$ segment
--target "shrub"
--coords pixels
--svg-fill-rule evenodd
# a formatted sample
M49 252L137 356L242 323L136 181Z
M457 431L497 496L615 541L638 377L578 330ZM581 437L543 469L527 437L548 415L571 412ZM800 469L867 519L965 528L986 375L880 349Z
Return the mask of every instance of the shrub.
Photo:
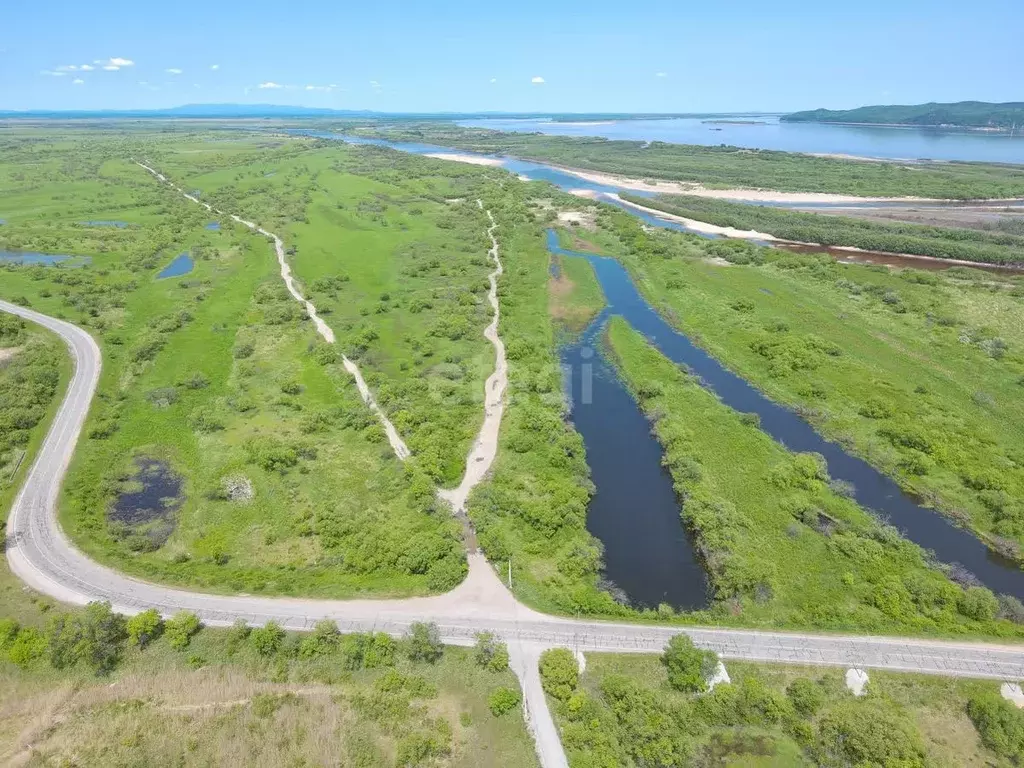
M826 765L887 766L899 766L903 768L913 768L924 765L925 754L921 738L916 726L905 714L882 701L869 699L861 701L848 699L824 714L819 722L819 760Z
M565 648L553 648L545 651L541 655L539 665L542 684L545 691L555 698L565 702L573 693L578 683L579 671L577 660L572 652Z
M491 633L483 632L476 635L476 644L474 656L477 665L488 669L494 672L500 672L508 669L509 661L509 656L507 645L499 640Z
M717 653L696 648L688 635L680 634L672 637L665 649L661 659L667 670L670 685L677 690L687 692L701 692L707 690L707 679L715 672L718 662Z
M177 650L184 650L189 644L193 636L198 633L202 625L197 615L187 611L180 611L164 623L164 634L171 647Z
M797 678L786 688L786 693L796 712L806 717L813 717L825 702L825 693L821 685L807 678Z
M308 658L333 653L338 647L340 636L337 624L333 620L325 619L317 622L312 633L305 637L301 642L299 652L301 656Z
M227 651L229 655L233 655L248 638L251 632L251 628L243 618L237 618L228 631Z
M44 656L47 651L47 638L35 628L27 627L19 630L16 636L10 644L7 650L7 657L13 663L21 667L25 667Z
M443 656L444 647L440 639L439 627L434 623L415 622L411 625L407 643L407 656L414 661L424 661L430 663L435 663Z
M151 608L134 616L127 621L127 632L130 643L143 649L148 643L157 638L163 629L163 619L156 610Z
M394 667L397 644L391 636L383 632L378 632L371 635L365 643L363 657L363 665L368 668Z
M225 426L223 419L211 408L207 407L199 407L192 412L189 418L190 425L198 432L207 433L223 430Z
M246 359L252 356L255 350L255 345L249 342L239 343L234 349L233 353L234 359Z
M986 621L995 618L999 610L999 601L991 591L983 587L968 587L958 602L959 612L970 618L980 621Z
M285 637L285 632L276 621L269 621L264 626L253 629L248 638L258 654L265 657L275 656L281 648Z
M984 744L999 756L1011 760L1017 765L1024 761L1024 713L1011 703L992 691L972 698L968 701L967 712Z
M249 461L257 465L266 471L273 471L282 472L298 463L299 457L297 451L292 447L273 437L263 436L249 439L243 446Z
M499 687L490 694L488 701L489 708L494 716L499 717L518 706L521 700L521 695L519 690L507 687Z
M0 651L6 650L14 641L20 629L18 622L16 620L8 618L0 618ZM0 324L0 331L4 327Z

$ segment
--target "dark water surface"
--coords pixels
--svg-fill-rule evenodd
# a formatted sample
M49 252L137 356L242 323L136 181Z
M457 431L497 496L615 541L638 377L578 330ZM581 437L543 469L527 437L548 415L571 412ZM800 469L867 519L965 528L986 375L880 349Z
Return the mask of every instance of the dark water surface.
M681 609L702 609L709 603L708 580L703 566L695 552L693 541L682 523L670 473L661 465L663 450L651 432L651 425L613 368L600 351L599 337L611 312L605 310L573 342L560 348L565 387L570 397L572 422L584 439L588 463L596 489L587 509L587 529L604 544L605 577L624 592L633 606L655 607L664 602ZM552 252L572 256L577 255L553 247Z
M616 259L566 251L558 247L556 233L548 231L548 245L552 251L564 256L576 255L588 259L595 271L609 306L605 313L620 315L635 329L644 335L669 359L692 370L725 404L738 411L757 413L761 420L761 429L791 451L820 453L826 460L831 477L851 483L854 489L853 497L861 505L878 513L903 533L906 538L933 552L939 561L963 566L993 591L1024 598L1024 572L1013 563L991 552L971 533L955 526L936 511L920 506L893 481L862 460L849 454L838 445L823 438L796 413L771 401L740 377L725 368L681 333L670 327L639 293L625 268ZM612 432L605 437L619 444L619 450L627 453L632 450L623 434ZM632 543L641 553L645 543L634 528ZM581 429L589 456L592 448L586 432Z

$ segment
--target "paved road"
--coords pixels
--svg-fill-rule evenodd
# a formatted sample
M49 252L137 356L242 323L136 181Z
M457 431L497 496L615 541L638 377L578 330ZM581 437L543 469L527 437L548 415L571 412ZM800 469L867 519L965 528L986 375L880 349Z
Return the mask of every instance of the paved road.
M470 554L470 577L457 589L441 596L398 600L361 600L339 601L204 594L148 583L125 576L90 560L70 543L56 521L56 507L60 486L98 381L101 362L100 351L89 334L77 326L1 300L0 309L20 316L54 331L66 341L76 365L69 389L9 516L7 556L13 571L33 588L66 602L83 604L96 599L109 600L117 610L130 614L154 606L166 614L191 609L212 625L227 625L240 617L257 624L273 619L290 629L306 629L322 618L335 618L343 629L389 631L400 635L413 621L436 620L447 642L471 644L474 633L486 629L525 643L568 646L586 651L659 652L673 634L685 630L698 644L718 651L725 658L825 665L870 667L1011 680L1024 679L1024 645L925 640L921 639L768 632L733 629L630 624L568 619L541 614L518 603L479 553Z
M480 553L469 554L469 576L458 588L442 596L409 599L332 601L194 593L132 579L90 560L70 543L56 521L59 490L99 380L101 351L87 332L69 323L0 300L0 308L50 329L65 339L73 358L74 370L69 389L9 516L7 557L13 572L32 587L65 602L83 604L93 600L109 600L115 610L129 615L154 606L166 616L181 610L195 611L207 625L228 625L241 618L254 625L274 620L287 629L305 630L324 617L336 620L343 631L383 631L402 636L414 621L435 621L446 643L472 645L475 633L488 629L509 642L512 661L525 693L528 719L544 768L560 768L567 764L537 676L536 656L546 647L566 646L576 650L659 653L672 635L685 630L697 644L714 650L730 659L899 670L1015 681L1024 679L1024 646L853 636L821 635L691 627L687 628L573 620L541 614L517 602Z

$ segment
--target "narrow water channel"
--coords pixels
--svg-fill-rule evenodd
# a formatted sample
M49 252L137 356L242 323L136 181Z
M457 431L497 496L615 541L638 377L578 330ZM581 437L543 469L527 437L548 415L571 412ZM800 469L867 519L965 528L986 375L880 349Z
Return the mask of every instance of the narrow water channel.
M906 538L933 552L939 561L950 564L959 563L992 591L1024 598L1024 572L1015 564L991 552L971 533L955 526L936 511L920 506L893 481L862 460L849 454L838 445L823 438L796 413L771 401L743 379L729 371L685 336L668 325L640 294L625 268L617 260L588 253L567 251L559 247L556 232L548 230L548 247L555 254L586 258L593 267L608 303L601 320L612 314L622 316L635 329L644 335L669 359L692 370L725 404L738 411L757 413L761 420L761 429L790 450L798 452L816 452L825 457L831 477L852 483L854 499L861 505L878 513L903 533ZM626 443L628 435L618 432L603 432L593 429L585 432L586 422L576 421L589 452L606 450L592 441L612 440L624 455L635 449ZM629 541L618 546L632 546L641 553L646 543L639 527L629 525ZM597 468L592 465L595 481L599 480ZM609 568L609 578L616 579Z
M601 312L580 336L560 349L565 388L570 398L572 422L584 440L595 490L587 511L587 529L604 544L605 577L626 595L634 607L655 607L665 602L678 609L701 609L709 604L708 579L691 539L681 521L680 510L670 473L661 465L663 450L651 431L651 424L601 351L600 336L613 307ZM549 241L552 252L575 257L574 253L560 250Z

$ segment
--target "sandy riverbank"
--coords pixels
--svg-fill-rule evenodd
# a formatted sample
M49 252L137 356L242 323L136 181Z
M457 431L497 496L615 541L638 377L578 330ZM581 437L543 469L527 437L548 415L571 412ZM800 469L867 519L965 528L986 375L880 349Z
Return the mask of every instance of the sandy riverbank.
M695 232L717 235L728 238L754 240L770 242L779 240L773 235L752 230L741 230L731 227L723 227L700 221L687 218L644 206L625 200L614 194L607 195L625 206L645 212L663 219L679 223Z
M424 156L438 159L461 162L470 164L488 166L502 166L502 161L498 159L480 155L459 153L439 153L426 153Z
M661 180L655 183L616 175L559 166L554 166L565 172L594 183L636 191L656 193L680 194L738 201L792 203L851 203L874 202L940 202L929 198L909 197L865 197L828 193L800 192L784 192L761 189L708 189L699 184Z

